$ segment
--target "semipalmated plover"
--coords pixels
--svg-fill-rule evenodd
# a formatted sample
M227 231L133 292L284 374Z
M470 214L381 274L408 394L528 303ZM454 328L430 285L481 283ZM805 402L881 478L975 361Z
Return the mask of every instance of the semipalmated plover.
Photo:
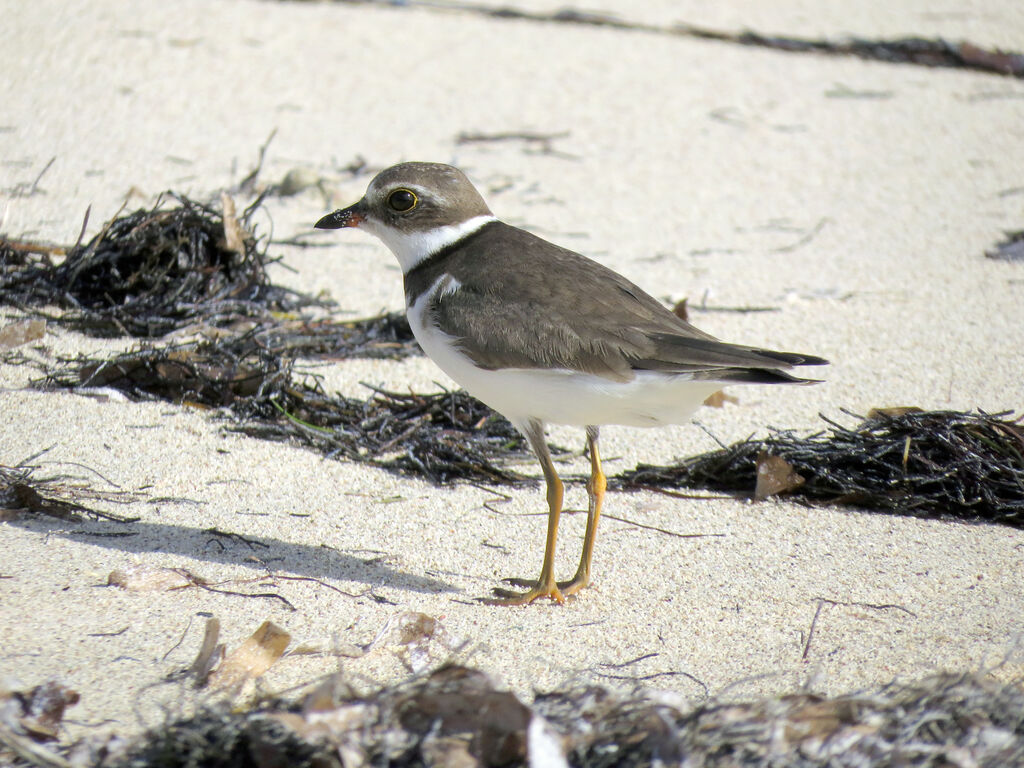
M501 597L490 602L517 606L545 596L560 602L589 584L592 553L606 485L597 444L600 425L656 426L686 422L708 396L729 383L810 383L785 372L793 366L826 364L820 357L725 344L687 323L626 278L592 260L497 219L467 177L458 168L436 163L406 162L378 173L359 202L319 219L316 228L358 227L378 237L396 256L404 274L407 315L414 334L426 354L471 394L508 418L525 435L540 462L547 483L548 530L540 578L521 594L495 590ZM544 439L548 422L585 427L591 463L588 516L581 559L573 579L556 583L553 560L564 491Z

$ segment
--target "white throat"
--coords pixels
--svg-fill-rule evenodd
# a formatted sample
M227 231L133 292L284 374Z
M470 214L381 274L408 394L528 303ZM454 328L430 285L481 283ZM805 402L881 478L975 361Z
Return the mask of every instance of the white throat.
M476 216L458 224L441 226L430 230L408 233L402 232L390 227L382 226L369 220L364 220L359 227L379 238L395 254L404 275L429 256L478 230L486 224L496 220L495 216L488 214Z

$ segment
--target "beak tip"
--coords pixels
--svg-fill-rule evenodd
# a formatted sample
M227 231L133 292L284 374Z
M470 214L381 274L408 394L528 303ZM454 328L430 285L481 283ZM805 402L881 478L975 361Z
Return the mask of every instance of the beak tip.
M336 211L326 215L321 218L314 224L314 228L321 229L333 229L339 226L336 222L338 221L340 211Z
M335 229L349 227L358 227L363 218L353 205L349 208L337 210L320 218L314 225L314 228L321 229Z

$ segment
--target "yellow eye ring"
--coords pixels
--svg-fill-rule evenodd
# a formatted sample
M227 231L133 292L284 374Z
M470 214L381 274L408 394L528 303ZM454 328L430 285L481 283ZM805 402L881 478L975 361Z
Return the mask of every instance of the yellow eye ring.
M408 189L404 188L400 188L391 192L387 199L387 203L392 210L399 212L406 212L414 208L418 203L418 198L415 193Z

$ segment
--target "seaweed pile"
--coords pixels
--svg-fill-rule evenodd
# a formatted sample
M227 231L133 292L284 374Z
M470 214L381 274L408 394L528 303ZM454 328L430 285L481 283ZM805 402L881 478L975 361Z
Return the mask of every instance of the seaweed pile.
M245 318L268 318L271 312L285 312L324 303L270 283L265 271L269 261L248 224L259 199L237 219L230 196L222 195L222 212L183 196L171 195L180 205L165 209L163 199L152 208L110 220L89 243L72 246L58 264L50 257L63 251L10 242L0 242L0 293L6 303L25 308L58 304L66 311L48 319L94 335L154 338L196 323L224 327Z
M989 521L1024 527L1024 423L1004 419L1010 412L996 414L897 409L874 411L852 429L822 416L831 429L802 438L790 430L777 430L764 439L748 440L668 466L640 465L614 479L619 488L665 488L692 487L752 494L769 458L780 458L798 478L784 490L795 498L919 516Z
M708 700L696 705L641 688L625 694L597 686L581 686L538 695L531 707L497 686L482 671L449 664L427 674L365 694L356 693L341 674L328 679L298 702L273 701L246 712L223 705L153 728L132 744L79 745L76 756L104 768L183 768L187 766L284 766L330 768L385 765L397 768L436 766L572 766L580 768L630 768L650 765L767 768L775 765L802 768L881 765L932 768L943 766L998 767L1023 764L1024 758L1024 694L1018 685L997 683L979 676L942 674L907 684L891 684L880 689L829 697L803 693L743 701ZM26 764L52 765L61 760L53 752L49 763L19 732L26 718L13 719L7 743L19 745Z
M457 480L518 484L529 481L523 476L498 464L504 460L527 456L524 440L511 424L463 391L428 394L400 394L377 389L369 400L326 394L315 376L297 376L293 361L264 345L262 332L254 330L247 333L202 341L139 349L102 360L82 358L67 361L63 368L49 374L42 385L61 388L112 387L136 399L161 399L183 404L225 409L234 422L231 429L268 440L296 440L330 457L338 456L428 478L435 483Z

